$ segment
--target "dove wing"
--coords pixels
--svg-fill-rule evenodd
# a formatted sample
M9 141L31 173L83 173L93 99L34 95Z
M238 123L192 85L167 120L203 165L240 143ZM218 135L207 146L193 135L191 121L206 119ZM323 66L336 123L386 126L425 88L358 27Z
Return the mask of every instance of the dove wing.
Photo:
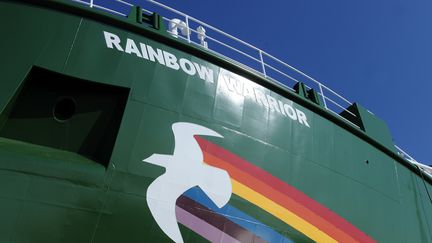
M177 122L172 125L172 129L174 134L175 142L174 156L185 157L183 158L188 158L192 161L196 161L203 162L203 157L201 149L199 145L193 135L202 135L209 136L222 137L221 135L214 131L205 127L198 125L190 123L182 122Z

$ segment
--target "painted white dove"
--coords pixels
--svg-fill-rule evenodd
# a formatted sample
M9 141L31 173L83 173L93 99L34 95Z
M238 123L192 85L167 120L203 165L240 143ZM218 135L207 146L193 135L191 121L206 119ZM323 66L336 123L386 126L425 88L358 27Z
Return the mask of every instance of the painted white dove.
M183 243L183 239L178 226L175 211L176 205L176 201L184 192L198 185L216 205L221 208L229 201L232 193L232 188L230 178L226 171L203 163L203 154L199 145L193 135L199 135L221 137L221 135L212 130L202 126L190 123L183 122L173 123L172 128L175 139L175 146L173 155L154 154L142 161L165 167L167 171L151 183L147 190L147 202L152 215L159 226L164 232L168 236L174 241L178 243Z

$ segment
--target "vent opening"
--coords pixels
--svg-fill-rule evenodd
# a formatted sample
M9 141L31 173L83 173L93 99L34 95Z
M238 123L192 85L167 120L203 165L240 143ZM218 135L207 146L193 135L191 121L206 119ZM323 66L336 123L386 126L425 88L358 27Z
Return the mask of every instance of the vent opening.
M53 117L59 122L66 122L70 119L72 118L76 111L76 107L77 105L75 99L71 97L61 97L55 104L53 108Z

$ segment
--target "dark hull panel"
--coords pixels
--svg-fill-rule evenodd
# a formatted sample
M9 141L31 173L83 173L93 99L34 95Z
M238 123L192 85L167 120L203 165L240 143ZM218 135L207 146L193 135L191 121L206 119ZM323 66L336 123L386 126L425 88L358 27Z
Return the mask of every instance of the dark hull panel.
M233 65L224 65L225 60L199 50L156 30L110 17L59 1L43 5L34 5L28 1L0 1L0 51L1 55L0 116L0 242L209 242L432 242L432 204L428 196L432 186L424 177L393 155L384 129L379 129L383 136L369 138L367 134L320 110L316 105L292 92L277 87Z

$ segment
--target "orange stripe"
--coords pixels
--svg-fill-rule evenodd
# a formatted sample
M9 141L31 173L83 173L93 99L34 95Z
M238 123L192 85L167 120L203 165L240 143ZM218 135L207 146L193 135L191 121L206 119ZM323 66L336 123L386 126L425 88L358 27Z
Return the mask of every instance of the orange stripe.
M237 181L259 193L269 199L282 206L293 213L307 221L339 242L357 242L354 238L339 229L326 220L296 201L271 187L230 164L208 153L204 153L205 162L213 166L227 170L231 177Z

